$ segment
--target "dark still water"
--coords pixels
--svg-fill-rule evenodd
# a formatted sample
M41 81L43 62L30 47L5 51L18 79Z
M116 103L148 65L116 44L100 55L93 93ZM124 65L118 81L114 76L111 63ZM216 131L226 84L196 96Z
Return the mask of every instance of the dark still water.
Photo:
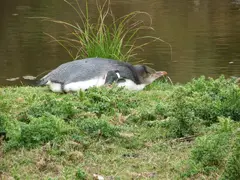
M187 0L183 1L177 0L112 0L112 10L116 17L119 17L136 10L145 11L149 13L152 17L153 21L152 27L156 30L149 34L163 39L172 45L173 51L171 60L169 47L163 43L155 43L145 47L145 50L139 54L139 56L154 64L154 69L167 71L173 82L186 82L193 78L202 75L213 77L217 77L221 74L228 76L240 76L240 0ZM31 19L27 18L40 16L51 17L61 20L67 20L72 22L78 18L75 12L62 0L0 0L0 85L7 85L26 84L21 80L10 82L5 80L9 78L21 77L27 75L35 76L43 72L54 68L60 64L71 59L63 48L56 43L50 43L51 38L45 35L44 32L57 36L65 33L61 26L47 22L43 22L39 19ZM90 7L90 16L95 19L98 13ZM89 4L95 4L96 0L89 0Z

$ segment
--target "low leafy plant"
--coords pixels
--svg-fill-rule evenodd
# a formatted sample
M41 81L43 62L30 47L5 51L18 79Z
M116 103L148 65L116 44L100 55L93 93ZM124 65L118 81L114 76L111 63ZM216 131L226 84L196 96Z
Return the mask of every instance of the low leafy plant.
M210 78L206 79L203 75L200 79L196 79L189 83L185 86L190 96L194 97L195 104L193 101L193 108L196 113L196 117L197 116L206 121L204 122L209 125L212 123L216 122L219 116L232 117L230 118L238 122L240 118L240 109L237 107L240 107L240 90L238 86L235 82L230 79L227 79L223 76L217 79Z
M87 177L86 173L81 169L78 169L76 173L76 179L81 180L85 180Z
M3 113L7 113L9 111L10 107L10 106L6 100L5 100L3 95L4 95L5 92L4 91L0 89L0 112Z
M230 143L231 147L231 151L228 154L228 156L225 163L225 168L222 174L220 179L225 180L225 179L234 180L239 178L240 176L240 171L239 173L240 165L240 136L239 125L236 130L233 133L233 138L232 138Z
M162 103L156 106L156 111L164 116L168 117L167 120L162 123L162 126L166 128L167 130L167 136L171 137L175 137L179 138L180 137L192 135L200 131L201 123L201 119L198 118L195 114L190 103L192 99L188 95L185 88L183 87L179 87L176 93L174 92L172 96L171 96L169 100L169 104L164 106Z
M6 117L4 115L0 114L0 132L5 131Z
M146 121L152 121L157 119L155 118L157 118L155 113L147 110L144 110L138 113L132 114L133 115L129 116L128 121L130 123L134 122L135 123L139 123L141 124Z
M74 104L72 102L71 98L67 97L61 97L57 98L49 96L43 96L45 97L41 97L40 102L34 103L25 111L20 113L18 117L19 120L25 122L29 122L29 118L33 117L37 118L45 116L50 114L65 120L69 120L70 119L76 114L77 110L77 106Z
M79 129L81 131L85 134L92 137L97 137L97 138L101 137L106 138L111 138L119 136L119 132L120 130L118 127L111 124L106 120L102 119L80 119L78 120L74 123Z
M196 174L202 173L206 175L213 173L218 173L222 171L224 172L222 177L229 177L226 179L233 179L239 175L236 174L239 174L237 169L239 169L240 165L237 161L238 161L239 153L235 150L239 149L239 141L240 135L238 131L239 123L237 127L231 119L225 118L219 118L220 122L209 129L209 133L196 139L196 140L192 149L191 154L189 161L190 166L188 170L184 174L184 176L196 176Z
M235 83L230 80L226 79L223 76L215 80L210 78L206 79L203 77L196 79L189 83L184 86L180 86L174 89L169 97L168 97L166 102L159 103L156 108L156 112L161 115L167 117L167 121L163 125L168 128L168 134L172 137L181 137L198 133L200 133L205 126L210 126L218 121L218 117L229 117L235 121L239 121L240 117L240 89Z
M85 106L84 109L86 111L92 112L96 114L99 117L104 114L105 115L112 115L118 112L123 114L125 115L130 113L132 108L136 108L139 104L141 100L135 96L133 96L134 92L132 92L128 91L127 93L122 89L120 88L115 87L111 88L92 88L84 94L86 98L87 96L87 100L83 102Z
M56 138L60 138L68 132L69 133L70 132L72 128L70 128L67 124L67 123L62 120L51 115L47 115L49 116L45 116L37 118L31 118L29 123L20 123L16 124L18 127L14 129L8 128L7 130L7 134L9 134L9 140L5 145L5 149L7 150L20 147L31 148L48 142Z

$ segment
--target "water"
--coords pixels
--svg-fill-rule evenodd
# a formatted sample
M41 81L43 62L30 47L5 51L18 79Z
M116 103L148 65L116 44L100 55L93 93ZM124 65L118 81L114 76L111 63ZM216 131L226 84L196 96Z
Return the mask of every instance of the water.
M198 77L202 75L215 78L222 74L226 76L240 76L240 0L188 0L184 1L168 0L112 0L112 8L115 16L119 17L133 11L137 10L146 11L152 16L154 32L149 33L149 35L157 36L170 43L173 49L172 59L168 45L160 42L149 45L145 49L139 56L154 64L154 69L167 71L173 82L179 82L183 83L191 80L191 78ZM68 5L60 0L43 0L39 1L23 0L0 0L0 86L7 85L27 84L21 77L27 75L35 76L43 72L54 68L60 64L71 59L66 52L56 43L50 43L51 39L42 32L45 32L57 36L65 33L64 29L57 25L43 22L38 19L31 19L27 18L39 16L52 17L62 20L68 20L73 21L77 19L76 15ZM91 17L96 18L97 16L96 10L90 6ZM11 82L5 79L19 77L19 80ZM90 4L95 4L95 0L89 0Z

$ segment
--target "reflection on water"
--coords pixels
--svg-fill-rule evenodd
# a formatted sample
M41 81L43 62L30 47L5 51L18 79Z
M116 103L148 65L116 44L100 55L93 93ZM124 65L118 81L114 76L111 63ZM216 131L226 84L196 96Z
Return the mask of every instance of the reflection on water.
M154 43L146 47L144 51L139 54L140 58L145 58L149 62L154 63L157 70L166 70L174 82L184 82L188 81L192 78L202 75L217 77L221 74L228 76L240 76L240 0L190 0L186 1L166 0L112 0L112 8L115 16L119 17L135 10L145 11L152 15L154 32L145 35L153 35L161 38L170 43L173 48L172 61L168 45L163 43ZM52 40L42 32L46 32L56 36L64 34L64 29L54 24L51 24L34 19L30 19L27 17L45 16L57 18L57 19L75 21L77 17L70 7L60 0L43 0L39 1L23 0L0 0L0 85L11 85L16 84L16 81L12 82L5 80L28 75L35 76L47 70L49 70L70 59L66 52L56 43L48 43ZM93 18L97 16L96 9L90 6L90 14ZM90 3L95 3L95 1L91 0ZM18 80L22 81L23 77Z

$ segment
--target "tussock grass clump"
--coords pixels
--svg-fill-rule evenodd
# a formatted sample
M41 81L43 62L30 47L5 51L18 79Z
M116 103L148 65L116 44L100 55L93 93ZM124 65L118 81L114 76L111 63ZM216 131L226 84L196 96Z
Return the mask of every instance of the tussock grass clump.
M98 18L96 22L93 22L91 16L94 16L89 13L89 6L87 0L84 9L80 4L78 0L68 1L64 0L76 13L79 18L79 22L74 23L57 20L43 16L43 20L59 24L64 26L68 32L65 36L57 37L47 34L62 46L68 53L72 59L80 59L88 57L95 57L108 58L120 60L124 61L128 61L136 58L137 53L143 49L143 47L154 41L166 42L159 38L150 36L140 36L140 31L152 31L153 29L151 26L152 21L150 16L148 13L139 11L132 12L119 18L115 17L111 9L110 0L106 0L102 5L96 1L97 16ZM147 25L141 20L136 19L139 15L139 17L146 16L149 18L149 25ZM147 40L145 42L141 42L138 40L143 40ZM171 45L167 43L170 48L171 50Z

